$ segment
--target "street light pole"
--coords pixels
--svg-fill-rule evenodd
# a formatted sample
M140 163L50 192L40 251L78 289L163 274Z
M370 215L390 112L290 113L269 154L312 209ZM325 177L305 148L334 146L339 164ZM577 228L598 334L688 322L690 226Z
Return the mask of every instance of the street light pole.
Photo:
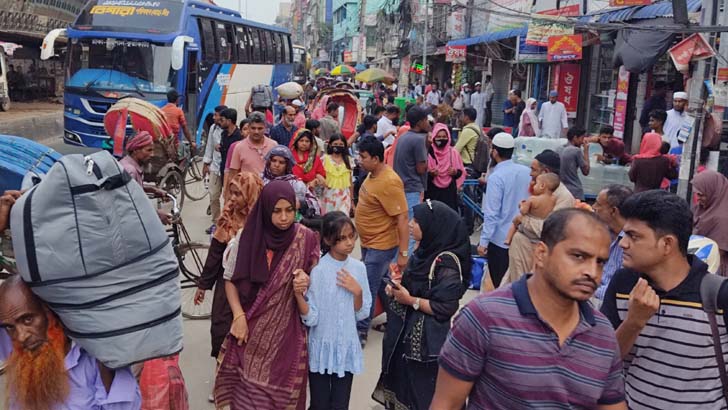
M425 27L423 43L423 73L422 84L424 87L427 77L427 49L429 29L429 0L425 0Z

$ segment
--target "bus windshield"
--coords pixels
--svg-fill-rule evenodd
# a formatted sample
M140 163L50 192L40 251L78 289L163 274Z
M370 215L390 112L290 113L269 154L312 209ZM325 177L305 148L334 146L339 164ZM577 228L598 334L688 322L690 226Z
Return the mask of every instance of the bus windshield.
M172 47L168 45L155 44L145 41L106 38L102 39L73 39L69 45L68 60L68 77L66 83L66 87L86 90L106 90L135 92L144 97L146 93L166 93L170 87L173 87L176 73L171 67Z

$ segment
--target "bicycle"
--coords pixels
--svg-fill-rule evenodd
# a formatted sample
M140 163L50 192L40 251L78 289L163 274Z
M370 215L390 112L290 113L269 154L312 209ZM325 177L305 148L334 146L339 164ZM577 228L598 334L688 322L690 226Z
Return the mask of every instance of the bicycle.
M172 216L171 225L167 230L170 235L174 252L178 260L181 276L180 282L181 290L181 307L183 317L190 319L210 319L212 308L212 298L208 298L198 306L193 303L198 280L201 276L209 248L209 244L192 241L190 236L181 218L181 212L176 197L166 192L166 198L172 202L171 212Z

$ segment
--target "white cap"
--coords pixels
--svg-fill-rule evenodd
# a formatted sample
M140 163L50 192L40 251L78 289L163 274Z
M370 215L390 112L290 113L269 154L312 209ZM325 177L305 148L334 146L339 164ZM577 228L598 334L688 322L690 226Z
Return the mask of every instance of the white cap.
M298 99L295 99L290 103L294 106L298 107L302 107L304 105L302 101Z
M497 133L493 138L492 142L493 146L505 149L511 149L515 147L514 139L513 136L505 132Z
M481 82L477 82L473 85L475 86L476 86L476 87L481 85Z
M673 99L677 99L688 100L688 96L686 92L679 91L681 92L674 92L673 97Z
M469 85L467 82L463 84L462 87L469 87Z

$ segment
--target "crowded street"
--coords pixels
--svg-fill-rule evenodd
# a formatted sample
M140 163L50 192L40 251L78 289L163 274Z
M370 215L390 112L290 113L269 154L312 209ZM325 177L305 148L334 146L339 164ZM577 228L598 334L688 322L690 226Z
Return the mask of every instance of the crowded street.
M486 410L569 409L622 410L728 410L728 86L728 7L719 0L274 0L248 4L250 0L19 0L0 10L0 410Z

